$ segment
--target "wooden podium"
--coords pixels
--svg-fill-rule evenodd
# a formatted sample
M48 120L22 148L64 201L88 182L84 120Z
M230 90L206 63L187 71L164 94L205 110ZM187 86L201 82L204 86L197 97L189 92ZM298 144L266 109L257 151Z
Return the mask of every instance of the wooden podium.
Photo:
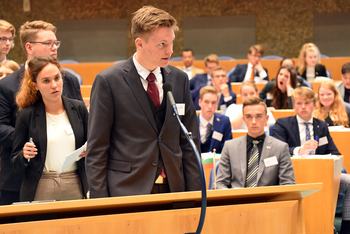
M201 196L200 192L185 192L181 193L160 194L98 199L29 204L5 206L0 207L0 229L2 234L15 233L51 234L56 233L96 233L100 234L121 233L141 233L145 234L152 233L172 233L177 234L195 232L197 227L200 213L200 206ZM213 191L208 191L208 205L202 233L239 233L246 234L255 233L265 234L281 233L285 234L304 233L303 198L321 189L322 183L297 185L262 187L246 189L236 189Z

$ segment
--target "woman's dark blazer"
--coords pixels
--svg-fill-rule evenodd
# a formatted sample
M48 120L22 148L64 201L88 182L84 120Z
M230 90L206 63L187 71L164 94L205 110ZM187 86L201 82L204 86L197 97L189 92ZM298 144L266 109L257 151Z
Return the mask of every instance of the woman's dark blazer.
M18 111L15 129L15 136L12 154L11 157L11 166L16 173L25 170L25 177L20 190L20 201L32 201L35 195L36 189L42 174L46 160L47 142L46 114L44 104L42 98L33 105ZM76 149L82 146L87 141L87 134L88 112L85 106L84 102L66 98L62 98L64 106L73 130L75 137L75 143ZM36 147L38 154L28 162L23 156L23 147L26 142L28 142L31 136ZM77 162L79 175L82 183L84 196L86 195L88 188L85 171L85 157Z
M327 74L325 66L320 64L316 64L315 69L315 74L316 78L318 76L327 77ZM306 68L305 70L301 76L302 77L306 80L307 80L306 75Z

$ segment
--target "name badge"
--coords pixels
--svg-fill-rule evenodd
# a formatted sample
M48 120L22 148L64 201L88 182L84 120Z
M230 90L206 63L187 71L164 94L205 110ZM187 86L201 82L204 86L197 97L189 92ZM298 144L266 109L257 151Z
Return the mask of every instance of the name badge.
M223 134L216 131L214 131L212 137L214 139L220 141L222 140Z
M264 159L265 167L269 167L274 165L278 165L278 162L276 156L274 156Z
M185 103L176 103L176 105L178 112L180 116L183 115L185 115Z
M319 140L318 146L320 147L321 146L328 144L328 141L327 136L323 136L325 137L321 137Z
M71 125L66 125L65 128L66 133L69 135L73 133L73 131Z

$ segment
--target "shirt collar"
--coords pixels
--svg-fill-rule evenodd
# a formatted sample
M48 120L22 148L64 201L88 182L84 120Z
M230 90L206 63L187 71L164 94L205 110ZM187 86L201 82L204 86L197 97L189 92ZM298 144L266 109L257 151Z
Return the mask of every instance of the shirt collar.
M266 136L266 134L264 133L256 138L254 138L252 137L247 134L247 145L249 146L252 142L254 140L258 140L259 142L263 142Z
M190 67L183 66L183 70L186 71L191 71L193 67L193 65L189 66Z
M137 52L133 55L133 61L137 71L140 76L141 77L146 80L148 76L151 72L148 69L144 68L141 64L138 63L135 57ZM152 71L152 73L154 73L157 79L157 75L155 74L160 74L161 70L160 72L160 67L157 67L156 69Z
M247 69L252 69L253 67L253 66L249 61L248 63L247 67L248 65Z
M300 124L304 124L306 122L310 124L313 124L313 117L310 117L312 118L307 121L304 121L300 116L296 115L296 117L299 125Z
M209 121L205 120L202 116L203 115L199 114L200 121L200 125L203 127L207 127L208 122L209 123L213 126L213 124L214 114L212 117Z

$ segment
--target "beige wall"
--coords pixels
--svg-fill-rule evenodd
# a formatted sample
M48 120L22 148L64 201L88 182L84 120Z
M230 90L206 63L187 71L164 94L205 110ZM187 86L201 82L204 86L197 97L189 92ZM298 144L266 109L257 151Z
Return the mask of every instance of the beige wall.
M244 1L240 0L222 0L218 1L200 0L186 0L168 1L152 0L148 1L144 0L131 0L127 1L113 0L30 0L32 12L23 12L23 0L2 0L0 3L0 18L4 19L14 24L17 29L25 22L40 19L55 24L57 20L82 19L93 19L128 18L128 28L130 26L131 13L143 5L152 5L164 9L174 16L178 21L180 28L174 46L174 56L180 55L183 41L182 22L183 17L216 16L247 15L254 15L256 22L256 43L260 43L264 45L266 54L278 54L287 57L297 57L299 51L303 43L313 41L313 14L320 13L350 12L350 1L336 0L311 0L307 1L303 0L248 0ZM17 35L15 48L11 50L8 56L13 59L21 63L25 62L25 56L19 44L18 33ZM129 32L128 34L128 56L134 52L134 46Z

